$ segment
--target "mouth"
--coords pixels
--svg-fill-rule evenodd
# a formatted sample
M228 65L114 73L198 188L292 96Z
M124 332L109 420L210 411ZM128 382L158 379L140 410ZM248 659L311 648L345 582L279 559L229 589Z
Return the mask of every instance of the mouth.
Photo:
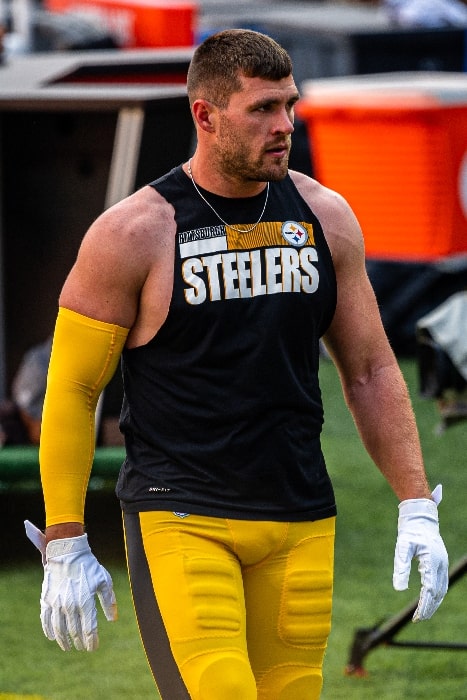
M286 144L280 144L266 149L266 154L273 156L275 158L281 159L288 156L290 150L290 146Z

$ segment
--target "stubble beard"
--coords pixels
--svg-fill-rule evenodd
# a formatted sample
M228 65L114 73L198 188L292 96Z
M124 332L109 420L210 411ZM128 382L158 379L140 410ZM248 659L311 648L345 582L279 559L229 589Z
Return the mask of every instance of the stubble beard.
M223 146L217 145L216 159L221 171L228 177L247 182L256 182L279 181L283 180L287 176L290 151L290 137L287 138L288 149L286 154L281 159L277 158L275 163L268 165L264 162L266 158L271 159L265 152L260 154L256 159L252 159L250 153L244 144L231 135L233 131L229 130L230 135L228 139L223 140Z
M243 154L238 152L231 154L225 152L220 154L219 163L223 172L227 175L239 180L254 182L281 181L285 178L288 172L289 153L280 159L277 159L277 163L269 166L264 163L263 157L259 158L255 161L248 157L248 154Z

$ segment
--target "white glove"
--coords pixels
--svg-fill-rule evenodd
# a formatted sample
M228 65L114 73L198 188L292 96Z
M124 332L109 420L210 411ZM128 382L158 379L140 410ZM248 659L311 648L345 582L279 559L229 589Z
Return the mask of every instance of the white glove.
M400 591L408 588L412 559L415 558L419 560L418 569L421 575L422 586L418 605L413 616L413 622L429 619L435 612L441 603L448 589L448 555L443 541L439 533L437 504L441 501L442 495L441 486L437 486L432 495L434 500L426 499L411 499L402 501L399 505L398 534L395 551L394 564L393 585L396 590Z
M107 620L112 621L117 620L117 605L110 574L97 560L90 550L86 534L76 537L53 540L45 548L45 535L29 521L25 521L26 534L42 553L44 574L40 603L42 628L46 637L51 640L55 640L64 651L70 650L73 645L79 650L94 651L98 646L97 619L95 595L98 596Z

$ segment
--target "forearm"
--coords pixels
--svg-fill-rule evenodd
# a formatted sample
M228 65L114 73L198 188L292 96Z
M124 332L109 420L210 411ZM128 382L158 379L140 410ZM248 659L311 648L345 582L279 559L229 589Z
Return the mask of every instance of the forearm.
M45 531L46 541L47 545L51 540L73 537L78 537L84 534L84 524L76 522L75 523L71 522L69 523L63 523L46 527Z
M396 363L381 367L344 388L345 397L364 445L370 455L400 500L411 498L430 498L431 491L426 477L417 426L406 384Z
M82 525L84 521L84 501L95 449L95 409L100 393L114 373L128 331L116 325L93 320L65 309L60 309L55 330L43 414L40 450L40 468L46 512L47 537L75 536L82 533ZM61 526L51 531L51 526ZM64 531L76 533L64 535Z

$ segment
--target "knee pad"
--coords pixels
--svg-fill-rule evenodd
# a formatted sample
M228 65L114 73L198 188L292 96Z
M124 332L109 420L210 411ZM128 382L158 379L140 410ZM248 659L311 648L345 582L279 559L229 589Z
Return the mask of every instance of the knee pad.
M257 700L257 694L256 683L248 659L232 652L226 651L222 653L206 654L191 660L184 668L182 674L193 700L212 700L217 697L226 700Z
M321 668L315 668L296 666L291 666L283 665L275 668L259 681L258 686L258 700L319 700L321 693L323 680Z

